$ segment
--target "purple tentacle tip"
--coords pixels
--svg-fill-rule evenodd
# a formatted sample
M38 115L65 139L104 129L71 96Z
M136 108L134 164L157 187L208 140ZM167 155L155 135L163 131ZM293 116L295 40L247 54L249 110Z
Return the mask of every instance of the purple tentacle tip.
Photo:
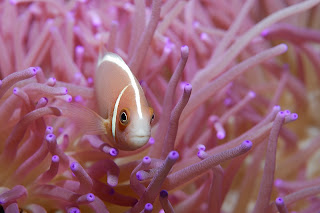
M139 170L136 174L136 178L140 181L144 180L143 179L140 171Z
M90 193L89 194L88 193L86 197L89 202L92 202L96 199L95 198L94 194Z
M278 105L277 105L273 107L273 110L281 110L281 107Z
M281 111L277 113L279 114L278 115L282 117L283 119L286 115L285 111Z
M189 91L190 93L192 89L192 85L188 83L186 85L185 83L184 90L184 91L189 93Z
M145 156L143 159L143 163L146 164L150 164L151 162L151 158L149 156Z
M226 135L225 136L225 132L219 131L219 133L218 131L216 135L217 137L217 138L221 140L222 139L224 139Z
M292 113L290 116L292 120L297 120L298 118L298 114L296 113Z
M201 158L202 154L204 151L205 150L200 150L197 152L197 156L200 158Z
M179 157L179 153L176 151L171 151L168 156L169 158L169 159L173 160L177 160Z
M179 87L182 89L184 89L187 84L190 84L184 81L182 81L179 83Z
M65 96L68 92L68 89L66 88L63 89L65 90L64 92Z
M19 88L15 87L13 90L13 94L17 94L19 90Z
M232 99L230 98L226 98L224 101L224 105L229 106L232 104Z
M284 203L284 201L281 197L277 197L279 198L276 198L276 204L281 205L285 204Z
M84 47L80 45L77 45L75 49L76 52L80 54L84 53Z
M74 207L68 209L68 213L80 213L80 210L78 208Z
M151 211L152 209L153 211L153 205L151 203L147 203L145 206L145 210Z
M200 158L202 160L206 158L207 154L204 150L199 150L197 154L198 158Z
M35 66L33 69L32 67L33 74L36 75L37 74L37 70L38 70Z
M46 132L51 133L53 132L53 127L51 126L47 126L46 128Z
M278 45L281 46L283 48L283 52L285 52L289 49L288 48L287 44L283 44L285 43Z
M71 101L72 103L72 96L68 95L66 97L66 102L70 103Z
M90 84L94 83L93 82L93 78L92 77L88 77L87 79L87 83Z
M110 155L114 157L118 155L118 150L114 148L111 148L109 152Z
M77 96L76 95L74 99L75 101L76 102L83 102L83 100L82 96L78 95Z
M171 43L169 42L168 41L163 50L166 54L167 54L171 53L173 48L172 47Z
M184 58L188 57L189 51L189 47L186 45L185 45L181 47L181 57Z
M286 110L284 111L286 115L290 115L291 114L290 110Z
M246 148L250 149L252 146L252 142L248 140L245 140L245 142L244 140L242 144L245 145Z
M160 193L160 197L164 198L168 197L168 192L165 190L161 190Z
M205 151L206 150L206 146L202 144L199 144L198 147L199 152L200 150Z
M52 158L52 162L58 163L59 161L59 156L55 155L53 155Z
M252 91L251 91L248 93L251 98L254 98L256 95L256 93Z
M56 138L57 137L53 134L49 134L46 136L46 140L49 142L51 142L55 140Z
M54 84L52 85L56 84L56 78L52 77L51 76L48 80L49 83L50 81L50 84Z
M78 170L79 164L77 162L73 162L70 166L70 168L73 172L74 171Z
M274 181L274 185L277 187L280 187L282 185L283 181L280 179L278 179Z
M265 37L269 34L270 30L268 29L266 29L262 31L261 34L262 37Z
M201 33L200 38L200 39L204 41L208 41L209 39L209 37L207 33Z
M155 142L154 138L152 137L151 136L148 142L150 144L154 144Z

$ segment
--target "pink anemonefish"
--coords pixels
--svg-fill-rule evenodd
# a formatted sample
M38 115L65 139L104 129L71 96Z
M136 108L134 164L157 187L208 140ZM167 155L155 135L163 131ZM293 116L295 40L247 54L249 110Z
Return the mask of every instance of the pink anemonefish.
M95 76L95 89L99 112L100 116L109 120L109 127L107 128L107 135L110 135L109 139L115 147L124 150L134 150L141 147L149 141L151 129L150 124L154 118L153 109L148 104L142 88L130 69L119 55L112 53L108 53L99 59Z
M150 137L151 131L151 123L154 118L153 110L148 104L142 88L130 69L120 56L109 52L99 58L95 75L94 87L96 99L98 107L98 114L88 108L80 107L76 105L71 105L72 107L65 109L65 115L73 117L79 127L89 134L99 134L106 135L112 146L122 150L135 150L141 147L147 143Z

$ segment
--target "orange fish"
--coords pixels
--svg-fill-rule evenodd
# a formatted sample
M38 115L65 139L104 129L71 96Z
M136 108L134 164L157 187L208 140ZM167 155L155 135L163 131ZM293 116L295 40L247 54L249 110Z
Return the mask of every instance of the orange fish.
M119 55L112 53L108 53L99 59L95 76L95 89L99 112L100 116L107 119L110 127L106 128L109 139L115 147L124 150L134 150L141 147L149 141L151 128L150 124L154 118L153 109L148 104L142 88L130 69Z
M66 114L78 120L79 126L85 129L86 133L93 134L105 134L112 146L122 150L135 150L141 147L147 143L150 137L151 131L151 123L154 118L153 110L148 104L142 88L130 69L119 55L112 53L107 53L99 58L95 75L94 87L95 91L96 99L98 106L98 114L89 109L81 107L73 107L67 110Z

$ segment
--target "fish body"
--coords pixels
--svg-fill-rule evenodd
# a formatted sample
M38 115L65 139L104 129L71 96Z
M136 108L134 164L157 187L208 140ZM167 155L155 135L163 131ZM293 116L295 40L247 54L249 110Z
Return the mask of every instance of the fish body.
M135 150L147 143L150 137L151 127L151 123L154 117L152 108L149 107L143 91L139 83L127 65L122 59L121 57L113 53L108 53L99 59L95 76L95 93L98 106L98 114L105 120L104 123L106 134L110 142L113 146L122 150Z

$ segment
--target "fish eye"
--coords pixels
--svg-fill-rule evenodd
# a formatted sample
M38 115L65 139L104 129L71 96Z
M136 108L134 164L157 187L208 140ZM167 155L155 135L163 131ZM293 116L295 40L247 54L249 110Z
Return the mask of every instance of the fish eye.
M128 125L129 121L129 114L127 109L122 109L120 113L120 115L119 119L121 124L125 126Z

